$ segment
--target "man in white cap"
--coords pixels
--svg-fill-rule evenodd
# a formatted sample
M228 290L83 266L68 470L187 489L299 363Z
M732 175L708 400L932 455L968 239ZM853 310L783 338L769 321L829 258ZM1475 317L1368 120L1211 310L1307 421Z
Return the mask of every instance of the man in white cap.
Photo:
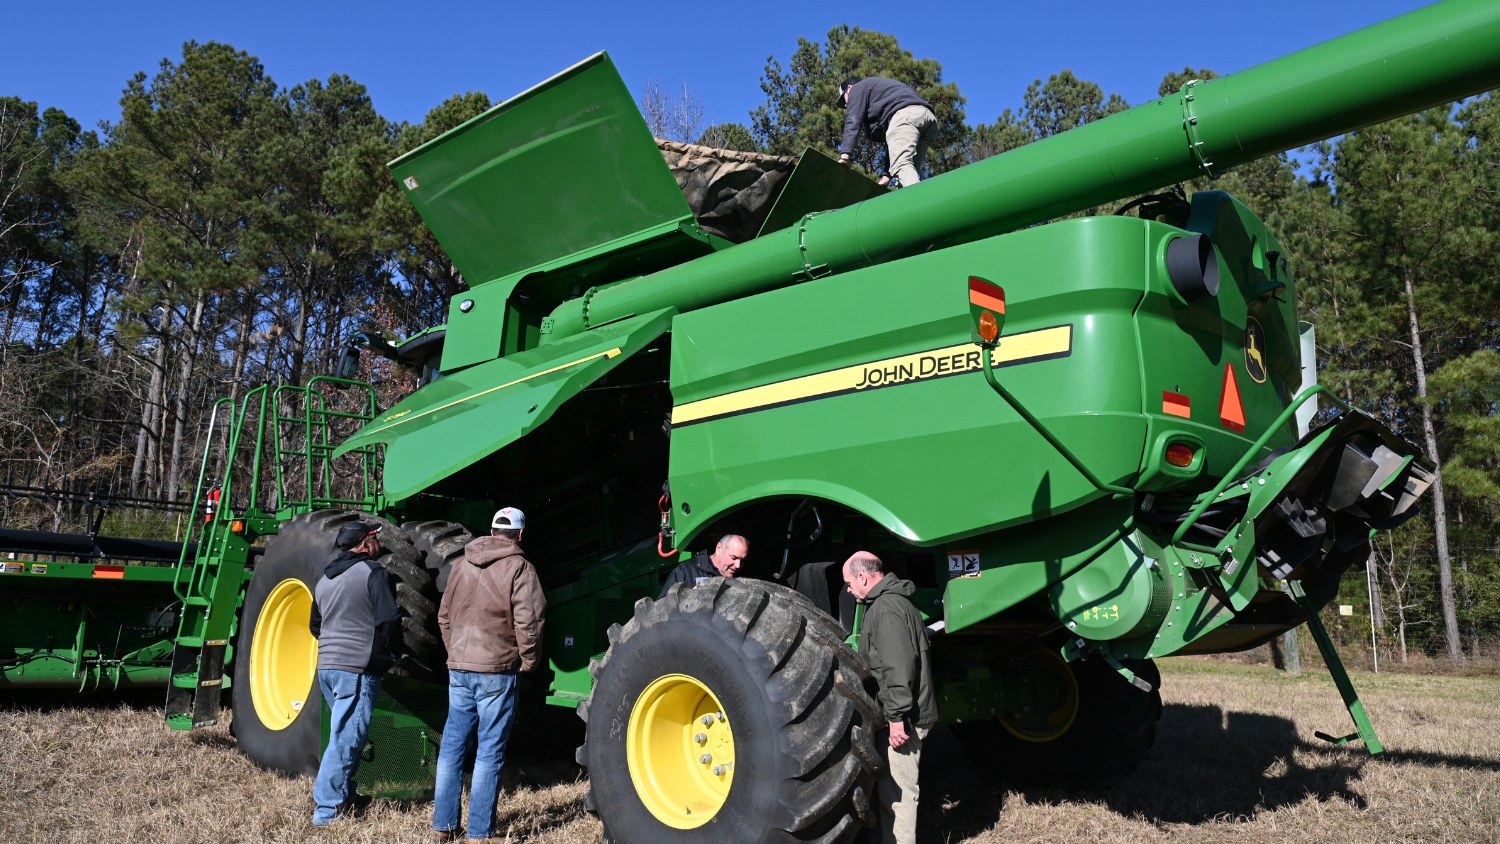
M546 604L540 580L519 545L525 525L524 513L508 506L494 513L491 535L476 538L466 547L463 561L453 566L439 607L439 623L448 654L450 707L437 762L432 841L448 841L460 837L458 821L464 759L476 731L478 739L466 833L469 840L488 840L494 835L495 813L505 748L515 715L518 673L533 670L539 662Z

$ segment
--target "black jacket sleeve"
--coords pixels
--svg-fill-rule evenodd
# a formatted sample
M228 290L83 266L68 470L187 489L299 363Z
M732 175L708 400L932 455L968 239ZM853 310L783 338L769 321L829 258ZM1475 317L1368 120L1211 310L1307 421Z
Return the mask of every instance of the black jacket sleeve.
M395 660L401 640L401 628L399 612L395 597L395 585L388 571L382 566L372 566L372 571L367 581L367 585L375 629L375 645L377 649L382 649L392 662Z
M322 620L320 608L315 598L313 602L309 623L309 628L311 633L314 638L320 638Z
M869 105L871 85L866 80L853 85L849 90L843 137L840 149L841 154L852 155Z

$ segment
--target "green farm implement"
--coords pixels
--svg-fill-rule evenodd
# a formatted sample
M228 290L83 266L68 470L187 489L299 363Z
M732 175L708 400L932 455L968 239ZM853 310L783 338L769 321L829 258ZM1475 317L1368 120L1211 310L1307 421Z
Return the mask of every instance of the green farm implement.
M264 766L311 773L325 732L313 677L317 647L306 628L311 592L340 525L355 518L378 524L404 612L404 653L380 701L361 781L380 794L430 789L444 712L444 655L433 617L451 565L498 505L527 512L526 546L547 588L546 669L528 680L534 702L576 709L588 728L576 760L590 772L588 800L611 841L846 841L868 824L880 718L869 672L849 645L861 615L840 581L839 561L863 548L913 582L929 631L941 718L975 757L1033 779L1088 786L1123 776L1150 750L1161 708L1156 657L1244 650L1309 624L1352 715L1351 739L1381 749L1318 618L1346 570L1367 557L1373 534L1411 519L1435 475L1418 449L1317 384L1311 327L1297 322L1295 262L1261 220L1227 193L1151 194L1115 216L1062 217L1500 86L1500 6L1486 0L1449 0L1380 24L890 193L811 149L795 160L733 158L746 173L737 205L694 181L713 151L655 143L607 54L597 54L392 162L389 169L470 285L452 300L447 322L399 344L365 336L348 354L377 353L424 370L423 387L389 408L370 386L332 377L223 402L198 494L221 502L172 576L181 619L170 662L167 721L179 729L216 722L223 688L232 688L238 746ZM751 540L744 576L657 595L671 567L728 532ZM7 683L35 656L0 665ZM0 582L46 585L53 571Z

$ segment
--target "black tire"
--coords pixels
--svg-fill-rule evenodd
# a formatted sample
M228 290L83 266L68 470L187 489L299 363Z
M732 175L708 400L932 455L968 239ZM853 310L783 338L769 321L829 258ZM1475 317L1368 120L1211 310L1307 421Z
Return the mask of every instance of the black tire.
M389 671L393 674L439 684L446 684L446 651L442 643L437 615L440 597L431 572L425 566L423 553L405 530L377 516L362 514L365 521L381 524L379 538L384 552L380 559L395 580L397 605L402 614L403 645L395 666Z
M417 597L431 605L435 589L426 570L415 563L418 555L400 529L374 516L353 511L327 510L300 515L282 525L278 534L270 538L245 594L232 669L235 708L232 726L240 751L264 768L315 777L319 763L320 723L320 694L312 675L303 705L289 724L279 730L268 725L256 707L251 689L251 658L256 628L267 600L277 585L295 578L312 593L329 560L337 553L334 543L340 528L356 519L381 525L380 537L384 552L380 559L396 580L398 605L409 617L403 619L408 647L425 632L424 624L436 631L436 610L427 612ZM402 655L403 664L411 662L407 654ZM403 673L400 665L391 672Z
M411 539L412 544L422 555L424 564L433 578L439 593L444 592L452 565L462 557L464 549L473 538L468 529L454 522L435 520L406 522L401 527Z
M1154 744L1162 710L1159 672L1152 660L1124 661L1125 665L1153 687L1148 693L1129 683L1099 657L1093 657L1067 664L1078 685L1079 709L1068 731L1048 742L1020 740L995 719L955 724L949 726L971 763L982 772L1010 784L1024 787L1048 786L1078 789L1099 789L1119 780L1134 770Z
M609 628L609 651L589 666L595 682L591 696L577 710L589 728L576 760L589 770L590 784L584 807L602 819L605 841L621 844L655 844L659 842L848 842L861 828L873 825L872 784L884 764L873 738L885 722L866 686L871 676L857 655L844 644L838 624L795 591L762 581L715 579L697 588L672 587L661 600L641 599L630 622ZM645 687L666 674L689 674L710 688L729 717L734 737L734 779L725 802L708 823L688 831L667 826L646 808L629 773L625 737L632 710Z

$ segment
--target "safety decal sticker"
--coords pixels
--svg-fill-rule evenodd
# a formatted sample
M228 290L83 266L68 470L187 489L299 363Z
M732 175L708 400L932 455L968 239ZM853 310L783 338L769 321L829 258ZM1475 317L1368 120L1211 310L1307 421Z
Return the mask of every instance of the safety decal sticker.
M950 578L977 578L981 576L980 559L980 551L961 551L949 552L947 556L949 573Z
M982 367L981 350L971 343L959 345L885 359L742 390L677 406L673 408L672 425L676 427L813 400L979 371ZM1068 357L1071 353L1071 324L1016 334L1003 338L999 347L992 352L991 365L998 368Z
M43 564L33 564L30 568L31 574L47 574L47 565Z
M574 648L575 641L574 636L569 635L564 637L564 647L568 649Z
M24 573L24 564L20 563L4 563L0 568L0 573L11 574L17 574Z

